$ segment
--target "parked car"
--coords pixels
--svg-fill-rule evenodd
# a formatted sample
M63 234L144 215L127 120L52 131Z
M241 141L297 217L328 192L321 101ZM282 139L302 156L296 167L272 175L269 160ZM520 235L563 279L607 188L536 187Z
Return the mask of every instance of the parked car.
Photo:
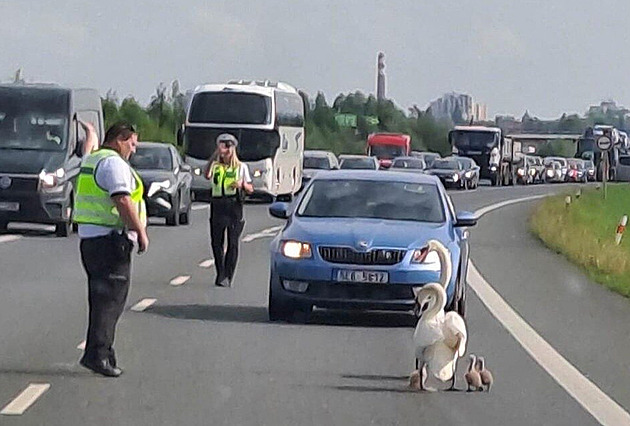
M340 165L340 169L368 170L378 170L380 166L377 158L375 157L363 155L349 155L345 154L339 156Z
M173 145L165 143L147 142L139 142L135 154L131 155L130 162L142 179L145 190L145 198L148 216L165 217L167 225L190 224L192 200L191 193L192 179L191 166L184 163L180 155Z
M421 173L428 167L425 162L422 158L410 157L398 157L393 159L392 164L389 170L402 171Z
M616 172L616 180L623 182L630 182L630 155L623 154L619 156L619 160Z
M561 172L563 182L568 180L567 174L568 170L568 163L566 158L554 156L549 156L551 157L545 157L543 164L546 166L553 161L555 161L559 163L561 167Z
M431 152L417 151L412 151L411 154L412 156L423 159L425 162L428 168L432 167L433 163L436 159L442 158L440 154L438 153Z
M586 169L583 160L575 158L571 158L567 160L568 164L567 180L570 182L581 182L585 183L588 182L587 170Z
M426 170L427 173L438 177L446 188L455 188L468 189L468 182L464 175L465 171L461 162L456 158L451 156L435 160L432 167Z
M303 165L302 184L302 189L319 171L326 170L335 170L339 169L339 162L335 154L329 151L317 150L306 150L304 153Z
M583 160L584 162L584 166L586 170L587 176L587 180L590 181L596 181L597 176L596 171L597 171L595 166L592 160Z
M462 179L467 189L474 189L478 187L480 178L480 168L475 161L471 158L466 157L454 156L462 165L464 172Z
M535 176L535 181L539 183L544 183L545 181L545 174L546 168L543 162L543 158L539 156L530 156L533 160L533 167L536 171Z
M476 225L476 218L471 212L456 213L450 198L436 177L412 173L365 171L342 171L334 173L318 174L294 204L273 203L268 210L274 217L288 219L285 228L275 237L270 246L271 252L269 294L269 316L271 320L306 320L313 307L330 308L349 308L411 311L414 304L413 288L431 282L439 282L440 261L436 252L428 253L426 247L429 240L436 239L447 247L454 268L446 289L447 297L447 310L457 310L461 315L465 314L466 276L469 254L469 247L465 227Z
M562 176L561 165L558 161L550 161L545 168L545 183L554 183L565 182Z

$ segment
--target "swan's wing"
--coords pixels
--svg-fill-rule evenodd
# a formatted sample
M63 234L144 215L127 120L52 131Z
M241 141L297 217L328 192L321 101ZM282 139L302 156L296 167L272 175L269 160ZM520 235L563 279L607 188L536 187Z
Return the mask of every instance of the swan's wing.
M442 341L439 341L427 348L424 353L424 359L427 363L428 371L438 379L444 381L450 380L453 376L454 370L455 351Z
M461 316L455 312L451 311L445 315L443 325L443 331L446 339L446 343L450 345L457 352L460 357L464 355L466 350L467 336L467 328L465 322Z
M435 343L444 339L443 331L440 322L425 322L419 321L414 332L413 339L415 348L421 350Z

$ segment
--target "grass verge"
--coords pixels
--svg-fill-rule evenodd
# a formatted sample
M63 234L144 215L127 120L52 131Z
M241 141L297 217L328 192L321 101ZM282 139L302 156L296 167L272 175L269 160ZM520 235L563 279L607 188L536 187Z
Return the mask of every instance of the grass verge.
M537 205L530 219L530 230L549 247L565 256L574 263L582 267L592 279L625 296L630 298L630 234L626 232L619 247L615 243L615 232L622 215L630 215L630 184L609 184L607 188L607 199L603 199L602 189L590 188L582 191L581 197L576 198L576 190L545 199ZM572 201L568 208L564 205L566 195L571 195Z

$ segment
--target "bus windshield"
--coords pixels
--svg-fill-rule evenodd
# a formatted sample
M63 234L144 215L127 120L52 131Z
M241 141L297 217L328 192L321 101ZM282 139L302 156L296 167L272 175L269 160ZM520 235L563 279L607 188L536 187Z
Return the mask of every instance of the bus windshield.
M189 122L194 123L233 124L262 125L271 123L271 98L266 96L251 93L229 92L204 92L195 95L190 107Z
M485 152L490 152L491 149L497 145L497 138L498 134L494 132L490 132L486 131L478 132L455 130L450 133L450 141L452 146L454 146L463 151L470 150L475 150Z
M62 151L66 149L67 144L69 112L69 95L65 91L21 88L1 88L0 93L0 149L34 150L39 151Z
M237 148L237 153L241 161L259 161L268 158L273 158L280 145L280 138L277 131L250 129L226 129L187 127L185 134L185 139L184 146L186 155L197 159L206 160L213 154L216 148L216 139L219 134L227 132L236 136L239 142Z

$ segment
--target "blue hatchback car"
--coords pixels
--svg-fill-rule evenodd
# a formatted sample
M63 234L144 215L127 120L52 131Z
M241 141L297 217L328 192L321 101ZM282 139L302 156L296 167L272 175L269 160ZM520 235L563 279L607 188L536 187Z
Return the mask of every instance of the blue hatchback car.
M431 282L439 282L440 261L436 252L426 253L427 242L432 239L440 241L450 252L452 263L452 278L447 287L447 310L455 310L465 316L466 280L469 247L465 227L476 225L476 218L469 212L456 212L440 180L434 176L399 172L359 171L320 172L292 204L278 202L271 205L269 211L272 216L287 219L286 226L272 242L268 309L270 320L288 320L305 321L315 305L320 308L412 311L414 304L413 288Z

